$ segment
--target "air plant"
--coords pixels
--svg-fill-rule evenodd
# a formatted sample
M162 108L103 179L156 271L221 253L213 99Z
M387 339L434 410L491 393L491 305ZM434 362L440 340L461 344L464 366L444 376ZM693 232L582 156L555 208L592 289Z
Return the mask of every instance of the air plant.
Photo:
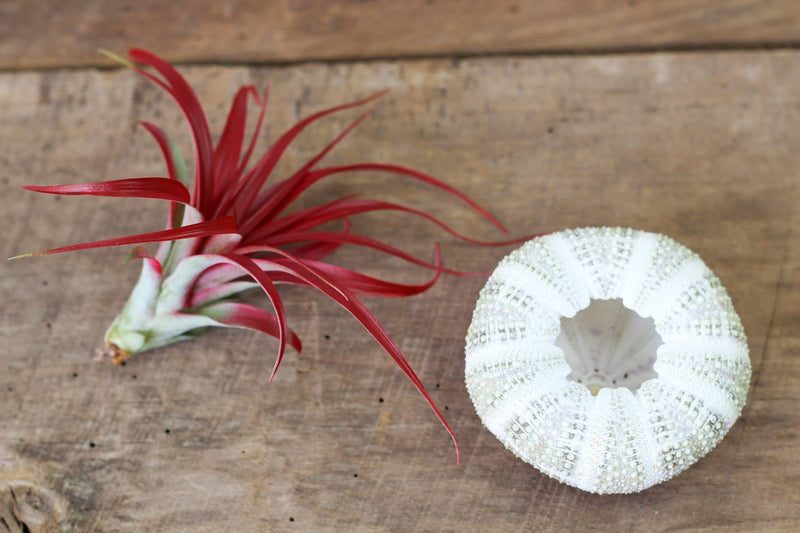
M441 266L438 246L434 246L435 261L426 262L382 242L350 232L349 216L388 209L423 217L461 240L487 245L464 236L425 212L388 202L346 197L286 214L286 209L306 188L327 177L349 172L381 172L421 181L456 197L505 232L501 224L464 194L425 173L398 165L371 162L339 166L318 166L322 159L369 114L360 115L315 156L283 181L266 185L276 165L294 138L309 125L331 113L367 105L384 92L309 115L279 137L253 166L247 167L262 125L267 102L267 90L261 97L253 86L242 86L235 96L223 130L215 146L199 100L187 81L168 63L145 50L131 49L127 59L107 53L166 91L179 106L191 130L195 171L190 187L186 165L176 147L160 128L148 122L139 123L156 140L166 163L167 177L143 177L67 185L24 187L38 193L160 199L169 202L166 230L66 246L18 256L22 257L112 246L161 243L153 257L140 245L130 255L142 260L142 272L126 304L105 333L105 353L116 363L144 351L199 336L211 326L249 328L278 338L278 349L270 381L280 365L287 344L299 352L302 342L288 326L277 283L314 287L348 311L388 353L428 403L459 449L452 431L417 375L378 321L358 298L362 296L397 297L418 294L430 288L441 273L463 274ZM323 261L342 244L374 249L431 270L432 278L423 284L407 285L382 280ZM237 300L244 292L260 287L270 301L275 314ZM245 144L247 107L251 98L260 108L252 138ZM338 231L319 228L336 220L343 225Z

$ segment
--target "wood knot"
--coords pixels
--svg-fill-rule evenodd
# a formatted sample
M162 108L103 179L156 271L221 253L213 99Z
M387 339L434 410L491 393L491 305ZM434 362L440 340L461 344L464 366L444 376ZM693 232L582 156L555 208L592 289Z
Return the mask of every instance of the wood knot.
M0 482L0 533L45 533L61 531L61 525L64 514L62 507L47 489L38 487L26 481Z

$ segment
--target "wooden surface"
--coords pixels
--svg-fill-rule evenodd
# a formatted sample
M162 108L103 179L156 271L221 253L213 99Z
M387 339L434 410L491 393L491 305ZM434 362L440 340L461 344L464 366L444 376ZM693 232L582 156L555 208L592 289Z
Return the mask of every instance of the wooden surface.
M795 0L349 0L238 0L165 2L157 0L5 0L0 3L0 69L49 68L68 66L111 65L110 61L97 53L98 47L121 51L131 45L155 49L171 61L210 63L262 63L381 58L604 51L791 46L800 43L800 11Z
M588 225L621 225L665 233L698 252L726 286L747 330L754 371L750 396L741 419L714 451L676 479L633 496L596 496L562 485L516 459L479 423L463 384L463 339L482 278L444 278L429 292L411 299L367 301L408 358L453 426L463 450L458 466L448 436L401 372L350 317L316 293L296 288L283 291L291 323L306 343L303 354L289 353L272 385L266 385L277 344L263 335L230 329L134 358L121 368L93 361L94 351L137 277L137 264L124 264L127 249L110 249L0 263L0 515L9 530L96 532L349 531L798 531L800 502L800 357L800 134L800 52L767 50L546 57L512 57L321 63L279 67L197 66L182 69L197 89L217 133L238 84L271 82L271 104L262 146L301 115L383 87L392 88L365 123L330 157L330 162L391 161L426 170L475 197L518 235ZM169 99L128 71L83 69L0 72L0 251L5 257L52 246L161 228L165 212L159 201L44 197L19 189L24 183L50 184L163 173L158 149L134 124L141 118L159 123L187 144L182 121ZM500 236L459 204L422 186L367 175L338 178L309 190L308 205L358 191L432 211L470 235L488 239ZM430 225L395 214L355 219L353 228L427 258L439 239L448 267L490 270L510 248L477 248L456 242ZM362 251L342 250L335 262L401 281L421 281L427 274ZM329 119L301 137L282 168L291 169L345 125L350 115ZM96 9L72 32L39 36L61 51L64 38L109 47L109 43L89 31ZM217 61L204 47L188 45L177 57ZM773 26L757 18L738 35L765 36ZM7 1L0 8L28 21L34 8ZM2 58L18 42L2 16ZM226 57L249 62L247 47L233 43ZM79 46L58 61L70 66L81 62ZM446 56L451 50L433 42L419 45ZM763 2L762 14L790 3ZM301 53L289 47L274 53L285 59ZM14 66L55 66L26 59Z

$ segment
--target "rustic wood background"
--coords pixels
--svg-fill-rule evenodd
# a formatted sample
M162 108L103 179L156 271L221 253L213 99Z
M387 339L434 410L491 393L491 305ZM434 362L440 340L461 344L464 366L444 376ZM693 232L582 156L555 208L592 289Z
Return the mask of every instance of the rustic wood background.
M742 417L717 448L678 478L634 496L597 496L562 485L516 459L480 424L463 384L463 339L482 278L444 278L430 291L415 298L367 302L417 370L458 435L464 457L458 466L448 436L401 372L349 316L311 290L283 290L291 323L306 343L302 354L289 353L273 384L266 385L277 343L260 334L230 329L134 358L121 368L92 360L109 320L117 313L139 271L120 248L0 263L0 531L195 532L244 531L800 531L800 158L800 5L790 0L459 2L320 1L240 2L37 2L0 2L0 252L6 256L71 243L161 228L165 207L158 201L51 197L22 191L21 184L53 184L163 173L158 149L134 123L142 118L161 124L187 144L182 119L167 97L128 70L112 69L94 50L144 46L178 63L199 94L218 133L235 89L242 83L271 84L271 103L262 146L303 114L385 87L393 90L375 105L373 114L330 158L331 162L391 161L426 170L475 197L518 235L588 225L624 225L667 234L698 252L724 282L747 329L754 371L750 396ZM429 210L471 235L492 240L501 235L454 200L421 186L373 174L335 179L308 192L309 205L359 190ZM355 219L355 229L427 258L438 239L447 265L463 269L490 270L510 248L477 248L456 242L429 224L394 214ZM419 281L428 274L361 250L343 250L335 261L395 280ZM281 168L294 167L354 116L347 114L326 120L301 137Z

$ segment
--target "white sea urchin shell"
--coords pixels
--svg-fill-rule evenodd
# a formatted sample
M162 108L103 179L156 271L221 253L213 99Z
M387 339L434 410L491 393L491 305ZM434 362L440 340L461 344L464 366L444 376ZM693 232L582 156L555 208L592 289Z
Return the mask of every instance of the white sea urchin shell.
M624 228L585 228L551 234L528 242L502 260L480 293L466 339L466 385L480 418L508 449L549 476L586 491L598 493L626 493L639 491L674 477L712 449L719 442L741 413L749 386L751 369L744 329L722 284L695 253L665 236Z

